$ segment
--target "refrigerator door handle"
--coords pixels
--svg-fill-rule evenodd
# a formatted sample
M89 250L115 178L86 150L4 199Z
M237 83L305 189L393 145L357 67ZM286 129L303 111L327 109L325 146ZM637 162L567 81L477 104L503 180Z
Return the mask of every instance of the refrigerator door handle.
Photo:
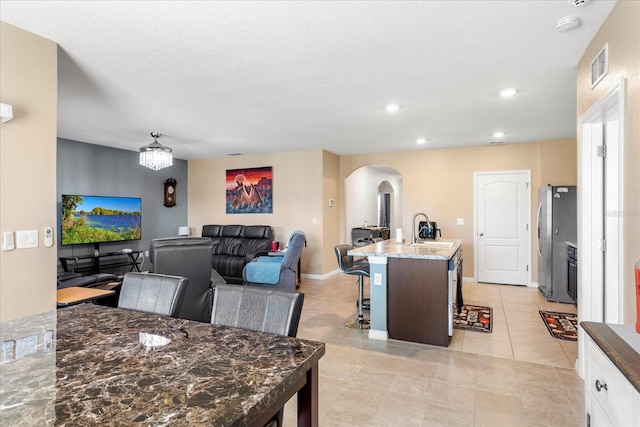
M540 256L542 255L541 250L541 245L540 240L541 238L540 221L542 207L542 203L539 203L537 215L537 245L538 255Z

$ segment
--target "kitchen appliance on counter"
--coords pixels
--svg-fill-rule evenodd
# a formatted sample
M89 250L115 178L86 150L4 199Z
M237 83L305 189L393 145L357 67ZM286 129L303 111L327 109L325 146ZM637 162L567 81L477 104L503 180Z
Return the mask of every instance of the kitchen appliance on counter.
M575 300L569 293L567 253L567 241L576 241L577 235L577 209L576 186L541 186L538 193L537 234L538 264L538 285L539 289L549 301L576 304Z
M435 239L438 237L442 237L441 231L437 226L437 222L433 221L419 221L418 231L419 229L418 235L419 239Z

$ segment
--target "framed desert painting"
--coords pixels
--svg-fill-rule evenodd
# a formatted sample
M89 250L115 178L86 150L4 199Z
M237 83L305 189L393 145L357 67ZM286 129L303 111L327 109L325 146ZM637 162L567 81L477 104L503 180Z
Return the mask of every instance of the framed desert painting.
M272 195L273 191L272 179L273 179L272 167L260 167L256 168L236 169L226 170L226 213L231 214L254 213L273 213L273 199Z

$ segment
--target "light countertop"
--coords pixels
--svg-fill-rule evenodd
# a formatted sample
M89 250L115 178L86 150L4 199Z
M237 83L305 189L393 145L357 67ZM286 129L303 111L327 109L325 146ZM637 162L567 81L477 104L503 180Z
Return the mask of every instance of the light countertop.
M462 240L456 239L448 239L426 240L414 245L407 243L396 243L394 239L385 240L366 246L354 248L348 251L348 254L354 256L373 256L403 258L425 259L438 260L450 260L460 248L462 244Z

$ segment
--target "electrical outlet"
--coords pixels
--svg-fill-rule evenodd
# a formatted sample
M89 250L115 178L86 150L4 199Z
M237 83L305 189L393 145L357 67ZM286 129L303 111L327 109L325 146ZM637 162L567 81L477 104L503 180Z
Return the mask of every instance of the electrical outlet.
M464 224L464 218L457 218L457 220L456 224L459 226L463 226Z
M380 273L374 273L374 283L372 284L380 286L382 285L382 274Z

